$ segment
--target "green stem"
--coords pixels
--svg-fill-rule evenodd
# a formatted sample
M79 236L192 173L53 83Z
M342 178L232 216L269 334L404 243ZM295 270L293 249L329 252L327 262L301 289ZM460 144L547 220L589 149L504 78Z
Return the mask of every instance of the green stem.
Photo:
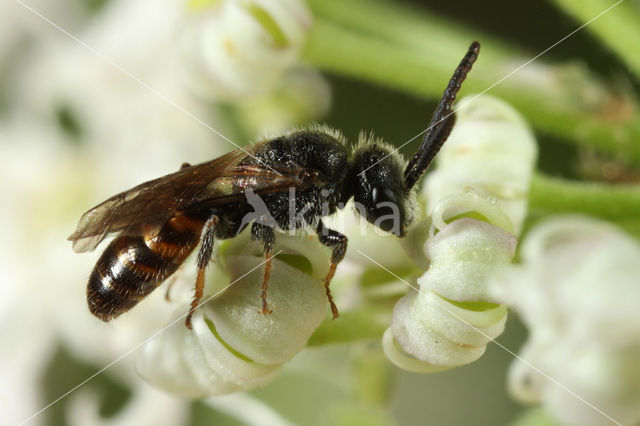
M487 37L478 37L478 32L462 31L443 20L405 10L396 4L368 0L365 7L360 0L324 1L312 0L315 16L315 23L304 52L304 58L313 65L327 71L364 80L430 99L439 98L455 68L471 40L478 38L484 43L480 59L463 88L464 93L480 93L498 82L488 93L503 98L519 110L535 127L575 143L591 147L604 152L623 155L636 165L640 165L640 133L640 121L637 116L635 104L629 99L613 94L582 66L577 64L554 66L545 65L538 61L499 81L526 62L525 56L518 57L514 51Z
M557 6L571 16L580 23L585 23L600 15L597 19L590 22L586 29L596 35L602 42L613 50L630 68L635 74L640 79L640 7L638 3L626 1L616 5L610 0L554 0ZM601 13L611 6L615 6L603 14Z
M580 213L590 215L614 222L635 234L640 236L640 221L639 217L640 209L640 185L616 185L596 183L590 183L554 178L539 174L534 176L532 181L529 199L529 208L532 215L566 213Z
M561 426L561 423L559 423L547 412L542 408L530 408L518 417L510 426Z
M456 52L465 49L474 38L480 40L487 46L483 46L483 59L490 56L492 61L499 59L508 59L518 55L522 56L522 52L510 47L498 39L465 26L425 12L407 5L403 6L382 0L308 0L315 16L349 29L400 45L417 49L443 60L455 61L460 59Z
M308 346L317 346L329 344L347 343L362 340L371 340L380 339L391 321L391 313L392 305L389 305L389 309L373 308L369 306L364 306L353 310L342 312L339 321L334 321L330 319L325 320L316 330L308 342Z

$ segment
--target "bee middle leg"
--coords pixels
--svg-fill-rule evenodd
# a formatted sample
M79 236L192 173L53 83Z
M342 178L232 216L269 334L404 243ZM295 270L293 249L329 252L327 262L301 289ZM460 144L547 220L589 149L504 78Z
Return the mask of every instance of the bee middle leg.
M267 289L272 266L272 254L275 244L275 233L273 228L259 223L253 222L251 229L251 238L254 240L262 240L264 253L266 259L263 278L263 282L261 288L261 296L262 306L260 312L263 316L272 312L268 307L267 298Z
M211 258L213 250L214 243L215 227L219 221L219 219L216 215L212 215L206 222L202 230L200 247L197 259L197 274L194 297L191 304L191 307L185 321L185 324L188 329L192 329L191 322L191 318L195 310L198 306L204 290L204 276L206 268Z
M330 268L324 283L327 297L332 311L333 319L338 318L339 312L333 300L330 289L330 283L335 273L337 266L343 259L347 250L348 240L346 236L334 230L325 227L322 221L319 222L316 230L320 243L332 249L331 263Z

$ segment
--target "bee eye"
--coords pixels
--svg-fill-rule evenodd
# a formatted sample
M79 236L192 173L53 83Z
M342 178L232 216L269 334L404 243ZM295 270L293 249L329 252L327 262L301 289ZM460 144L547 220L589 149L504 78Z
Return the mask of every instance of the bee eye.
M374 187L371 193L372 209L369 211L370 217L369 221L384 231L393 233L400 236L404 234L403 226L404 220L404 214L402 206L398 204L398 198L394 192L388 188Z
M373 204L377 206L378 204L388 202L396 204L398 200L396 195L391 189L387 188L374 187L372 191L372 200Z

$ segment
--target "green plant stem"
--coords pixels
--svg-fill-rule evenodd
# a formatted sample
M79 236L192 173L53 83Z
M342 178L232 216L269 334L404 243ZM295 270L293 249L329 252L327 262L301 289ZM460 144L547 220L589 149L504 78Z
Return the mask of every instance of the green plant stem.
M616 185L565 180L537 174L532 181L529 199L529 208L532 214L541 213L547 214L552 213L583 213L621 224L621 225L637 223L640 227L640 185Z
M308 346L317 346L329 344L347 343L360 340L369 340L380 339L391 321L391 312L393 305L390 304L387 309L364 306L353 310L342 312L339 321L334 321L330 319L325 320L315 331L308 342Z
M599 38L602 42L613 50L630 68L640 79L640 3L631 1L623 1L591 22L586 28ZM580 23L588 22L616 3L610 0L553 0L557 6Z
M439 98L459 61L471 40L478 38L484 43L485 39L476 32L464 31L442 20L405 10L396 4L378 1L342 0L311 0L316 20L303 54L304 58L313 65L330 72L364 80L430 99ZM614 94L596 79L582 66L576 64L549 66L537 61L516 72L497 84L502 79L528 60L513 53L517 50L505 47L487 37L479 60L463 88L463 93L480 93L491 87L489 94L501 97L518 109L535 127L577 144L591 147L602 152L622 155L636 165L640 165L640 127L636 106L630 99Z
M357 395L359 401L372 405L383 406L388 403L391 395L390 388L392 377L391 379L390 365L387 358L380 349L380 340L374 345L362 345L351 350L350 357L350 368L353 378L354 394Z
M562 426L551 415L542 408L533 408L527 410L522 414L513 422L511 426Z
M498 39L463 25L426 13L421 10L381 0L308 0L315 16L327 21L369 36L425 52L442 60L460 60L456 50L464 50L474 38L480 40L485 44L482 53L483 57L491 57L491 61L524 55L518 49L512 48Z

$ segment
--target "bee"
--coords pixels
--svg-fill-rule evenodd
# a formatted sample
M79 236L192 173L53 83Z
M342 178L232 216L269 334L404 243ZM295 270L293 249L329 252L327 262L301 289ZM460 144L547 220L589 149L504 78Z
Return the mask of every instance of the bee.
M407 164L390 146L373 142L360 144L350 151L339 135L320 128L294 131L279 137L253 144L246 149L238 149L211 161L195 165L183 164L179 171L141 184L110 198L86 212L81 218L75 231L69 238L76 252L92 251L110 234L116 234L95 265L87 284L87 301L91 313L103 321L109 321L129 310L171 276L198 245L195 293L185 323L190 330L192 316L203 295L205 269L212 255L214 241L232 238L251 224L251 239L262 241L265 258L261 296L261 314L268 314L267 291L276 236L275 229L290 230L313 225L321 243L331 249L330 268L323 283L334 319L339 315L329 287L337 266L345 255L348 241L346 236L325 226L321 217L333 214L353 197L360 215L379 228L402 238L412 220L411 211L416 184L450 134L456 119L451 107L462 84L477 58L480 44L473 41L449 82L416 153ZM264 203L273 221L245 220L256 212L249 199L258 196ZM292 202L290 194L292 190L297 192Z

